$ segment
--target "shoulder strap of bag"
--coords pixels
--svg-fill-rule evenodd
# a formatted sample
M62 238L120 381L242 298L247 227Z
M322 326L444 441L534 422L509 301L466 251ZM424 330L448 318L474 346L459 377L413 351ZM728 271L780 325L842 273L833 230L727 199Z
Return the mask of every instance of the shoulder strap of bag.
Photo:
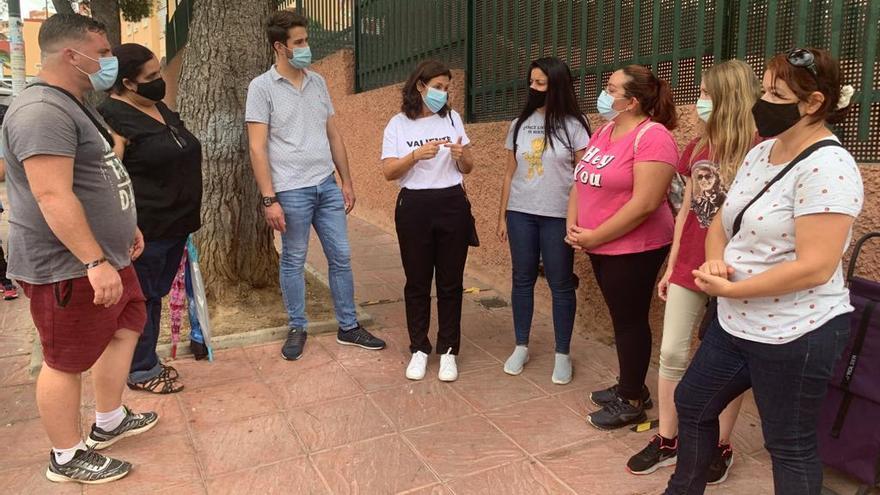
M45 83L37 82L30 85L27 87L33 87L38 86L51 88L63 94L73 101L91 121L99 132L107 141L108 145L113 146L114 144L114 140L111 134L104 125L101 124L95 117L85 106L82 102L69 92L63 88Z
M635 139L634 144L634 154L637 152L639 144L642 138L647 131L651 128L658 124L652 121L644 125L639 131Z
M766 193L768 189L781 179L793 168L801 161L819 149L824 147L831 146L842 147L838 142L828 139L824 139L813 144L804 150L787 165L756 194L753 198L736 216L733 224L732 237L736 235L740 230L743 216L746 210L750 207L762 196Z

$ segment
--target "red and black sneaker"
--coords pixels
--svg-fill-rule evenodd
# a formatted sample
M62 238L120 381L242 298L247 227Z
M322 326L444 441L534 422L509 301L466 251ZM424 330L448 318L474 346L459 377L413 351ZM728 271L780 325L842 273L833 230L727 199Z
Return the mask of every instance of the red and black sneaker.
M627 464L627 468L630 473L638 475L645 475L653 473L660 468L675 465L677 461L677 437L672 439L667 439L658 434L656 434L644 449L630 458Z
M717 448L707 474L707 484L712 485L723 483L727 478L733 463L733 451L730 445L723 445L719 444Z

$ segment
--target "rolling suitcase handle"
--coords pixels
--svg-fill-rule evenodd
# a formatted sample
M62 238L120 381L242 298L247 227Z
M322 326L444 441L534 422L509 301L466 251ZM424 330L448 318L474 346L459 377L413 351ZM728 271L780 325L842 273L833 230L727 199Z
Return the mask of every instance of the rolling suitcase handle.
M864 235L856 242L851 259L850 259L847 271L846 279L847 283L851 280L855 270L857 261L864 243L875 237L880 237L880 232L871 232Z

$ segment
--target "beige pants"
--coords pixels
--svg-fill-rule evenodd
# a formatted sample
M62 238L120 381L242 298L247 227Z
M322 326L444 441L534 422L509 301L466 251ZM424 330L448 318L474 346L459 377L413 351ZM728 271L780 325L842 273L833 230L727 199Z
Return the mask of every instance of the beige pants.
M705 310L708 297L704 293L691 290L671 283L668 288L667 302L665 307L664 322L660 354L660 376L668 380L677 381L681 380L688 365L694 328L699 322Z

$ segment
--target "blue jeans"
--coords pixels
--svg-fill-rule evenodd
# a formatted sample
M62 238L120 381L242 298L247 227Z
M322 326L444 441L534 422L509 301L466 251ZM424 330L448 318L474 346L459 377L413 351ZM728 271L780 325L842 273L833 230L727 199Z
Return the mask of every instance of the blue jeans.
M824 399L827 385L849 335L850 314L834 317L821 327L789 343L778 345L759 343L735 337L723 330L717 320L711 324L690 366L675 393L675 402L679 417L679 444L677 465L666 491L667 495L703 494L706 486L706 475L719 434L719 414L735 398L752 387L760 415L766 447L772 459L776 495L819 495L822 487L822 467L819 457L816 431L820 407Z
M150 241L146 242L142 255L133 263L146 301L147 320L134 352L128 380L132 383L144 382L153 378L162 371L156 349L159 334L162 305L162 298L168 295L178 270L187 237Z
M315 228L328 262L330 287L337 321L341 329L350 330L358 326L354 292L354 286L350 260L350 247L348 239L346 216L343 195L335 180L332 174L317 186L302 188L276 193L285 216L286 230L282 237L282 250L280 264L280 282L291 328L305 328L308 322L305 313L305 290L304 267L307 255L311 226Z
M512 289L511 296L516 345L528 345L534 309L534 287L538 277L539 262L543 260L544 269L552 296L552 309L557 353L566 354L570 353L570 345L576 309L576 278L573 272L574 250L563 241L566 235L566 219L556 218L511 211L507 211L507 229L512 261Z

